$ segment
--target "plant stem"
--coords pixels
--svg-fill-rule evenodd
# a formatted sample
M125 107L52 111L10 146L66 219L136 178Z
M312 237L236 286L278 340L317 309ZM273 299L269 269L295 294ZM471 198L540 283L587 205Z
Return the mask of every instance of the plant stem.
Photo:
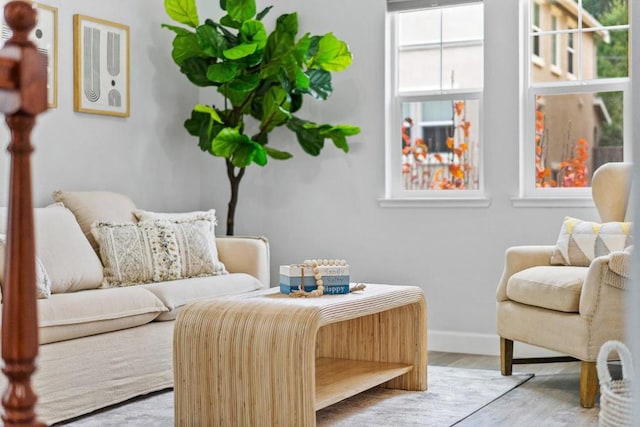
M234 220L238 197L239 185L245 171L245 168L239 168L237 174L235 167L229 159L225 159L227 170L227 174L231 188L231 196L228 204L227 221L227 227L226 231L229 236L234 235Z

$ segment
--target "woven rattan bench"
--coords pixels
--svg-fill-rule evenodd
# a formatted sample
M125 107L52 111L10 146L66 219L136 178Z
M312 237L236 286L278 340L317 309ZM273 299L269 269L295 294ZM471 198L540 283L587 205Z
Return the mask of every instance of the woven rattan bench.
M174 336L175 426L315 426L315 411L377 385L406 390L427 390L426 305L421 288L410 286L368 285L364 291L343 295L331 295L318 298L290 298L273 288L252 297L229 297L191 304L180 313L176 322Z

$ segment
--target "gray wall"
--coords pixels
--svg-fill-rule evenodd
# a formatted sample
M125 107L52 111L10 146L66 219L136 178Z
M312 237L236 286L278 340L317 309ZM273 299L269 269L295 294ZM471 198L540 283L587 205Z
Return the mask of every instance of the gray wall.
M515 244L554 244L564 215L571 215L588 220L598 220L596 209L558 207L514 208L510 199L518 194L519 158L519 19L518 2L511 0L485 0L486 30L484 125L486 187L492 202L489 208L381 208L377 201L384 193L384 42L385 0L365 1L326 0L322 2L279 1L275 2L260 1L258 5L276 4L269 16L271 20L283 13L298 11L301 33L323 34L330 31L348 42L354 54L353 66L334 77L334 93L327 103L306 99L305 116L320 122L339 122L360 125L362 133L351 139L352 151L347 155L329 145L317 159L301 152L291 134L283 131L270 137L274 147L290 150L296 157L285 162L272 161L264 168L251 166L241 185L235 234L262 234L270 238L272 254L272 281L277 283L277 266L311 258L346 258L351 266L352 280L371 282L420 285L428 298L429 349L498 354L498 340L495 334L495 290L502 271L504 249ZM202 159L203 176L202 205L219 208L219 222L223 225L228 197L228 186L221 160L205 155ZM531 354L531 350L517 345L515 354ZM200 101L212 102L209 94L203 94Z
M201 154L194 148L195 142L181 127L197 94L197 89L182 77L170 58L172 33L159 27L161 22L168 22L161 2L153 0L111 0L107 2L94 0L50 0L45 3L59 8L58 108L50 110L39 117L33 136L33 143L36 149L33 158L34 199L37 207L51 202L50 194L54 189L77 190L99 189L117 191L128 195L142 207L158 209L190 209L199 207ZM131 68L131 117L122 118L73 112L73 14L81 14L129 25L131 42L130 58ZM8 156L3 149L0 155L0 205L6 205L8 186ZM9 139L5 125L0 131L0 140L6 145Z

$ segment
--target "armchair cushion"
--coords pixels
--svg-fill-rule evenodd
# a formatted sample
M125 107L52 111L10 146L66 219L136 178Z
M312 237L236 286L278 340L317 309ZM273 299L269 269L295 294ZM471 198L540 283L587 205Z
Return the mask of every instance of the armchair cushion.
M567 265L588 267L595 257L606 255L613 251L620 251L632 244L631 222L608 222L600 224L594 222L584 221L570 217L565 217L551 260L551 264L558 265Z
M588 271L588 267L552 266L538 266L523 270L511 276L507 284L507 297L511 300L524 304L564 312L575 313L579 312L579 306L581 290Z

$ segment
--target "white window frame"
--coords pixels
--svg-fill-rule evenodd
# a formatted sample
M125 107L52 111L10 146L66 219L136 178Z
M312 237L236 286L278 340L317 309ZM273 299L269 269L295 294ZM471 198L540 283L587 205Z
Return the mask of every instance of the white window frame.
M623 133L624 142L623 149L624 160L632 158L632 146L631 127L633 119L632 114L630 76L626 78L603 78L595 80L582 80L581 42L582 10L578 12L578 24L576 29L559 30L559 34L579 30L576 34L578 52L575 58L577 70L576 78L560 82L548 82L534 83L531 79L531 62L534 57L531 44L531 2L536 0L521 0L522 36L524 57L520 120L522 132L520 136L520 189L519 196L512 199L514 206L521 207L544 206L593 206L590 187L578 188L535 188L535 144L533 140L535 133L535 100L537 96L616 91L623 92L623 108L624 112ZM608 29L626 29L630 31L630 25L619 25ZM632 48L629 44L628 63L632 63ZM604 27L588 28L588 32L603 30ZM542 35L551 33L541 31ZM574 36L574 48L576 45Z
M432 207L488 207L491 201L486 197L484 187L484 151L483 128L479 131L478 176L478 190L461 189L441 190L437 189L421 190L403 190L402 185L402 153L399 146L399 135L403 120L401 105L405 103L451 100L477 100L479 104L479 125L483 126L483 88L472 90L461 90L451 89L443 90L417 91L398 93L397 58L397 13L387 13L386 22L386 53L385 128L385 197L378 199L381 207L427 206ZM461 5L467 3L483 3L483 0L446 0L435 3L429 0L405 1L407 7L397 6L392 9L390 5L403 4L403 1L388 0L388 12L416 10ZM441 72L441 86L443 77ZM484 35L482 41L484 47Z

